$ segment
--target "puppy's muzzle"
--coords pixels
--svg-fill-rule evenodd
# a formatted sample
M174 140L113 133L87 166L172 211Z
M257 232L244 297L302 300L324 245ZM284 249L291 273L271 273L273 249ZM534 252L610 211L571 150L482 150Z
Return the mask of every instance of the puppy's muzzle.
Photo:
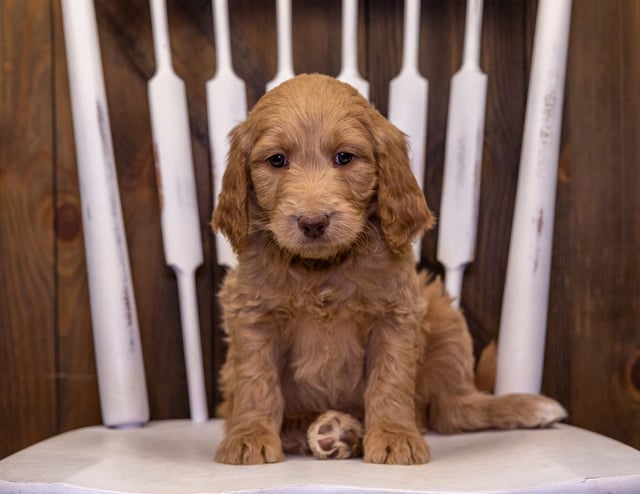
M330 222L329 216L325 214L319 214L321 215L307 216L300 216L297 220L297 225L306 237L313 239L320 237L325 234Z

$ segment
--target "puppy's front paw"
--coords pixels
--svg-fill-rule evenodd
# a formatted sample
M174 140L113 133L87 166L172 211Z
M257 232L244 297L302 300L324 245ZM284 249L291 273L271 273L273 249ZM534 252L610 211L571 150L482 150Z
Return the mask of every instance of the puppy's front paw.
M238 465L249 465L280 462L284 460L284 456L280 438L276 433L266 428L260 427L256 427L253 431L247 432L243 431L243 434L228 434L221 443L215 455L215 461L219 463Z
M335 411L328 411L318 417L309 427L307 433L307 439L308 445L314 456L320 459L343 459L357 456L361 452L363 429L361 423L356 419L350 415Z
M364 462L405 465L422 464L429 462L430 457L429 449L424 439L417 431L395 432L391 432L378 428L374 428L365 434L364 443Z

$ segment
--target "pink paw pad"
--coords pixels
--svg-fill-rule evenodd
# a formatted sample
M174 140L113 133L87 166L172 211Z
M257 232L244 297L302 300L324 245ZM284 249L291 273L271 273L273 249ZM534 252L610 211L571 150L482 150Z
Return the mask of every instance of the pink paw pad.
M307 434L308 445L316 458L323 459L342 459L354 457L360 454L362 447L362 443L363 429L361 424L358 420L347 414L333 411L329 411L321 415L309 428Z

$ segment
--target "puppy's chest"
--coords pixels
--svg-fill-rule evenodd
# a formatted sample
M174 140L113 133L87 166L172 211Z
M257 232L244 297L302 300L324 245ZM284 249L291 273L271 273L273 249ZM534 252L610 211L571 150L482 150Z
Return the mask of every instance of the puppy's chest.
M371 317L365 312L350 310L341 305L328 303L324 305L309 306L290 312L282 329L282 337L286 347L292 350L300 346L304 348L311 344L319 349L330 351L335 347L346 341L351 341L355 344L365 346L371 326Z
M321 288L317 290L301 291L291 299L283 311L285 322L282 335L285 346L292 350L300 346L304 348L311 344L321 350L332 351L333 347L348 340L361 345L365 345L371 324L372 317L368 309L368 304L357 295L343 293L339 290Z
M294 409L321 410L329 408L350 409L357 406L361 403L365 377L366 353L370 324L365 320L360 320L356 317L347 318L344 313L339 313L333 317L319 319L308 313L301 314L297 317L289 320L283 333L284 366L281 370L288 406Z
M288 323L287 330L291 332L291 337L295 338L296 333L305 332L305 328L313 327L318 338L328 338L333 339L333 335L341 334L346 338L346 333L355 335L365 329L378 311L378 305L370 300L370 296L359 284L346 280L342 277L330 277L315 283L292 283L285 292L289 295L282 300L279 312L284 313Z
M366 349L373 321L371 315L367 309L367 303L354 293L349 295L337 290L319 290L311 292L301 292L294 303L289 303L289 311L282 327L282 339L286 365L284 373L295 387L308 390L317 398L324 395L331 404L342 395L351 395L363 384L366 356Z

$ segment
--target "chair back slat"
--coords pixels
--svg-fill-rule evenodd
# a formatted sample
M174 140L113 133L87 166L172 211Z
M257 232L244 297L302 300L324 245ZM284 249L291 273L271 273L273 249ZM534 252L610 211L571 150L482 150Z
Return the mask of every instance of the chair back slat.
M140 425L150 418L136 307L117 179L94 7L93 1L62 0L63 21L82 208L82 216L94 343L102 417L103 422L109 426L121 426Z
M462 281L465 267L474 260L476 241L481 177L487 85L487 76L480 70L480 47L483 4L482 0L468 0L467 6L464 45L461 68L452 78L450 91L445 150L445 161L440 216L440 223L437 258L445 268L445 286L451 297L455 306L460 306Z
M541 0L538 7L519 173L500 325L496 383L496 393L524 392L539 393L541 388L547 321L556 189L566 67L572 0Z
M161 226L165 259L168 266L173 269L177 277L184 351L191 419L202 424L208 419L207 395L205 385L195 284L195 271L204 262L199 217L185 84L173 70L169 32L165 0L151 0L150 4L156 63L156 73L147 84L157 183L161 205Z

